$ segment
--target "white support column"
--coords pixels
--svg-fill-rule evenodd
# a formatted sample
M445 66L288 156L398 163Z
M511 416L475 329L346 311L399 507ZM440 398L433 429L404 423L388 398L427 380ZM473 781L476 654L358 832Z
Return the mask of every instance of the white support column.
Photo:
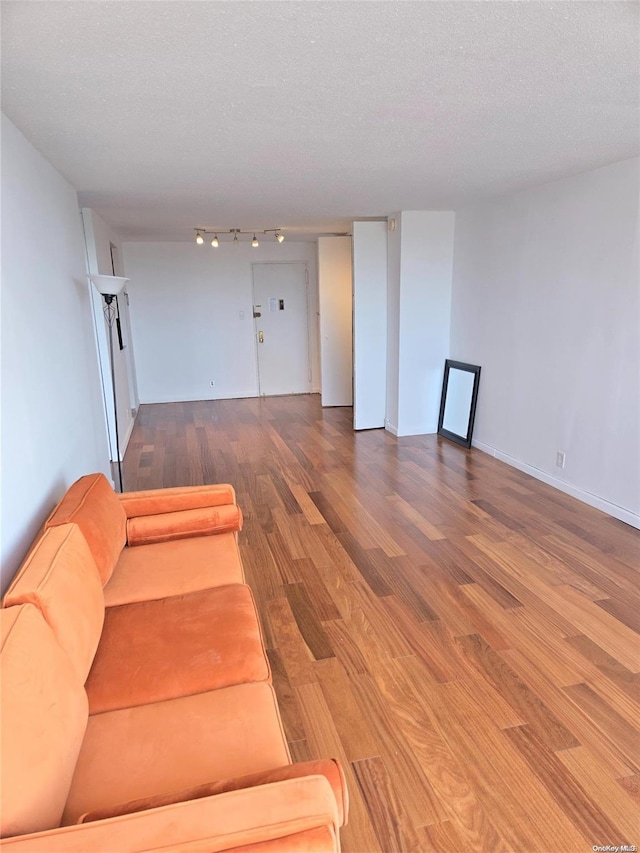
M388 259L388 319L386 428L398 436L436 432L444 364L449 352L454 228L455 213L448 211L404 211L393 216L397 228L389 234Z

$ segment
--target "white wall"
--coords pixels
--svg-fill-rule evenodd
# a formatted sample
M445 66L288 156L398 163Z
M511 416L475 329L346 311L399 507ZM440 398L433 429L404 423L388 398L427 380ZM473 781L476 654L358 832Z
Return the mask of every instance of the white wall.
M387 221L353 222L353 385L354 429L366 429L384 427L386 406L387 336Z
M392 233L389 248L389 308L390 370L397 368L397 379L388 383L387 428L395 434L401 436L436 432L445 359L449 356L450 314L455 213L448 211L403 211L394 215L397 223L396 231Z
M85 472L100 471L109 474L107 442L92 324L81 219L75 190L30 144L7 118L2 116L2 336L1 393L2 456L1 475L2 497L2 589L6 587L48 513L69 485Z
M352 237L319 237L318 242L318 264L320 319L321 393L323 406L351 406L353 399L353 297L352 274Z
M635 525L640 511L639 330L638 205L640 161L633 159L462 210L457 216L452 318L451 358L482 365L474 443L509 462ZM558 450L567 453L564 471L555 465Z
M201 246L191 243L123 243L123 254L126 273L131 279L128 288L140 403L248 397L258 395L256 348L253 317L252 262L306 261L309 272L310 311L309 324L313 391L319 390L317 327L317 277L315 247L314 243L286 241L281 244L265 239L256 250L245 241L236 245L223 241L216 250L207 243Z

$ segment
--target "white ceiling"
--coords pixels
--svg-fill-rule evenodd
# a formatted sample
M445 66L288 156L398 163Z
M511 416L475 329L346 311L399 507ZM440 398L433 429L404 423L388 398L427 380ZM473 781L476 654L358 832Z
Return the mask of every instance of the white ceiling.
M319 0L233 2L162 0L3 0L2 106L23 133L79 190L81 204L94 208L126 239L192 240L194 227L261 229L282 226L291 236L348 229L353 218L380 217L401 209L454 209L470 201L540 183L633 156L639 150L639 3L584 0L502 2Z

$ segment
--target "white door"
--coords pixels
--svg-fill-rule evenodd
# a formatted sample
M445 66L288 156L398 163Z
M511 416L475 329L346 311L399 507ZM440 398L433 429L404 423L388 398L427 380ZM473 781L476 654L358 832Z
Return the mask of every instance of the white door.
M255 263L253 268L254 316L260 394L267 396L306 393L310 391L311 381L308 326L307 272L305 263Z

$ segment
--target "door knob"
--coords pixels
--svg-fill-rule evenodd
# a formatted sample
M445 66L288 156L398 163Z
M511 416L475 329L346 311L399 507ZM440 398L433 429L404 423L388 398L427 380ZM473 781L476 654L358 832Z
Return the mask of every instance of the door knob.
M258 333L258 337L259 343L264 343L264 335L263 331L259 331Z

